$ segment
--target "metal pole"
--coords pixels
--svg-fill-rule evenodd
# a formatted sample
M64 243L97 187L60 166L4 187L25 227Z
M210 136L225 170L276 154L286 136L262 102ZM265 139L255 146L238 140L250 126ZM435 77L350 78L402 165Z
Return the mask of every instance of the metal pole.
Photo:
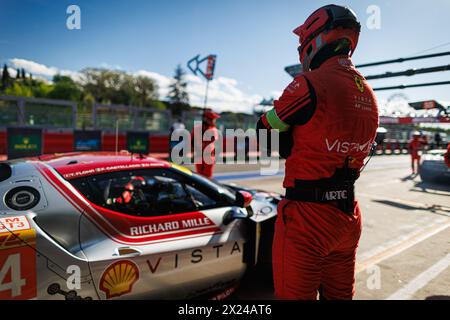
M116 122L116 130L115 134L116 132L115 143L115 152L117 156L118 153L118 143L119 127L119 119L117 119Z
M368 63L364 64L356 65L357 68L360 68L374 66L388 64L397 63L401 63L407 61L432 58L443 56L450 55L450 51L446 52L444 52L433 54L417 56L405 58L401 58L376 62L372 63Z
M442 81L442 82L422 83L419 84L405 85L394 86L386 87L375 88L372 90L377 91L388 90L399 89L403 89L419 87L433 86L442 85L446 85L450 84L450 81Z
M372 80L379 79L396 77L403 76L411 76L421 74L439 72L446 71L450 70L450 63L449 65L445 65L427 68L417 69L410 69L405 71L395 72L388 72L383 74L366 76L366 80Z
M204 109L208 108L207 107L208 98L209 84L210 80L207 80L206 89L205 96L204 105Z

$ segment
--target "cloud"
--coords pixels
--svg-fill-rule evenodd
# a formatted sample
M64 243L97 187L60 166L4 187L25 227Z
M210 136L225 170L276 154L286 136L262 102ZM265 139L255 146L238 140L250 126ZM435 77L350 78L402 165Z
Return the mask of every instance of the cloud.
M59 74L70 77L76 81L82 81L82 74L76 71L68 70L61 70L55 67L50 67L33 61L22 59L16 58L12 58L14 59L10 59L11 64L16 68L23 68L27 72L32 74L38 78L44 79L43 77L47 78L52 78L56 75Z
M257 94L252 94L245 91L240 83L235 79L227 77L219 77L210 82L208 94L208 106L219 112L228 111L252 113L253 107L261 101L263 97ZM77 81L83 81L83 77L80 72L69 70L62 70L55 67L51 67L32 61L18 58L9 59L14 68L23 68L28 72L36 76L51 78L57 74L68 76ZM203 106L206 87L206 81L203 79L194 75L186 74L186 80L188 83L187 89L189 94L191 105L198 106ZM169 92L169 85L174 82L173 78L148 70L137 70L139 71L129 73L136 76L143 76L153 79L158 85L160 98L164 100L167 96Z
M22 68L26 70L26 71L36 75L41 75L49 77L53 77L54 75L58 74L58 69L54 67L49 67L42 64L37 63L33 61L22 59L14 58L9 61L17 68Z
M237 80L225 77L219 77L210 82L208 93L208 106L215 110L220 112L225 111L244 112L251 113L254 106L262 100L262 96L255 94L250 94L245 92L241 89ZM188 84L187 89L190 99L191 105L198 106L203 106L206 89L206 81L196 76L188 74L186 80ZM173 78L169 77L154 72L143 70L133 73L136 75L145 76L153 79L158 83L159 89L159 96L163 99L168 95L170 83L173 83Z

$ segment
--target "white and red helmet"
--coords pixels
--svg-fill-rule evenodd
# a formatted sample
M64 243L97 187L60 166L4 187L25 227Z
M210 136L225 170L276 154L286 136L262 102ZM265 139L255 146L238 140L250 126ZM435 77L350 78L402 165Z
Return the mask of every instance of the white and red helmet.
M352 55L357 46L361 27L356 15L350 8L336 5L328 5L318 9L308 17L304 24L295 29L294 33L299 36L300 40L299 54L301 63L304 71L309 71L312 61L320 50L326 46L343 39L347 40L350 46L350 56Z

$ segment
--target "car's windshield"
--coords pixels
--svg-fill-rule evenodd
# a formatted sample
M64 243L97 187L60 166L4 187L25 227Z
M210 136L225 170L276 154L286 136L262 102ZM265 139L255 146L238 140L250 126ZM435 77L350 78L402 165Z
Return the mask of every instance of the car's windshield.
M188 212L231 205L235 200L234 194L220 185L196 175L188 176L176 171L168 169L152 169L150 170L140 170L116 172L70 180L73 186L79 190L85 197L93 203L109 210L136 216L156 216L168 214Z

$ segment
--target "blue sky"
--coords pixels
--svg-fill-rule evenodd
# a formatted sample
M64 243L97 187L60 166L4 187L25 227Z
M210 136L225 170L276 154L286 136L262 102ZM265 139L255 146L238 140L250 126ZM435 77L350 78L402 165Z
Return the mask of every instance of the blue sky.
M132 0L128 1L78 0L0 0L0 62L11 63L11 59L20 59L63 70L78 71L86 67L110 66L132 72L146 72L170 78L177 63L185 65L186 61L197 54L218 54L216 77L222 80L212 90L228 90L223 99L229 99L223 106L233 103L232 94L238 95L244 104L283 90L291 79L282 69L286 66L297 62L297 40L291 31L303 22L311 12L329 1L259 0L158 0ZM363 27L359 46L354 56L355 64L413 55L438 45L450 42L448 15L450 11L450 1L444 0L423 1L417 0L354 0L334 2L348 5L353 8L360 18ZM383 101L396 92L403 92L412 100L435 98L439 100L450 101L449 86L382 92L378 96ZM360 70L366 75L383 72L446 64L450 61L448 57ZM374 87L394 84L449 80L449 72L437 74L373 81ZM71 3L80 6L82 29L71 31L66 28L66 9ZM381 30L369 30L366 26L367 15L366 10L369 5L378 5L381 10ZM450 50L449 45L425 53ZM193 94L200 94L202 84L197 80L197 90ZM212 99L221 99L218 91Z

